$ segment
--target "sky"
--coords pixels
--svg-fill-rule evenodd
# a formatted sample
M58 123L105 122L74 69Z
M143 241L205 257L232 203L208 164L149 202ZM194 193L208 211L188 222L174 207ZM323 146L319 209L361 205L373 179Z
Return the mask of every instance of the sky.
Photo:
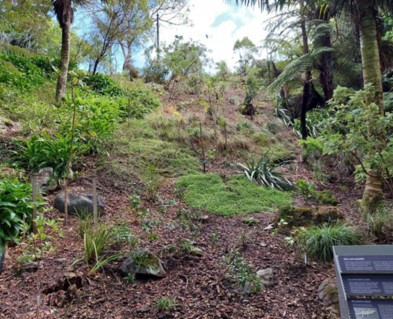
M160 44L170 44L175 39L175 35L181 35L186 40L194 40L206 46L209 51L208 56L216 62L223 60L233 69L238 59L233 50L234 43L246 36L257 46L261 45L263 40L267 34L265 28L268 17L266 13L261 13L258 7L252 8L248 8L241 6L236 6L234 0L229 4L224 0L189 0L190 6L189 18L192 25L188 26L164 27L160 28ZM144 63L143 52L139 52L135 57L135 64L140 67ZM260 52L262 58L264 53Z

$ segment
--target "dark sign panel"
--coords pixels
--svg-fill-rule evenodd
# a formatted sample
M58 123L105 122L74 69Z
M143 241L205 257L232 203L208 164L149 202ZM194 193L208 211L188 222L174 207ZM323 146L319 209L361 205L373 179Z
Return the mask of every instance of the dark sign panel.
M350 319L393 319L393 305L391 301L387 300L349 300L348 303L350 314Z
M393 296L393 276L383 275L342 275L342 279L344 287L345 292L349 297L350 295L357 296Z
M381 256L370 255L370 256L364 255L366 256L339 256L338 259L340 270L342 274L349 273L388 273L393 274L393 255Z

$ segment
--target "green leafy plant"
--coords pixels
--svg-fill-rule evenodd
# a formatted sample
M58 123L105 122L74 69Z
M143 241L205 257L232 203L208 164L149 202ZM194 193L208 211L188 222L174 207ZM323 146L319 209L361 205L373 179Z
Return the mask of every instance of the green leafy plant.
M332 261L333 257L332 246L339 245L352 245L361 244L363 240L362 234L356 229L348 225L336 223L338 224L320 226L305 228L301 231L299 233L296 240L300 249L306 253L311 259L327 262Z
M258 184L266 186L271 188L280 190L285 191L293 189L293 185L288 179L284 178L281 174L273 171L280 165L271 166L270 161L266 157L262 157L258 162L253 158L243 164L237 163L244 171L244 173L248 180L256 182Z
M236 285L238 289L239 288L245 293L257 294L263 289L263 285L260 279L252 269L248 263L244 260L237 248L232 248L229 253L224 256L224 262L228 269L232 275Z
M167 311L174 310L178 305L175 299L174 299L170 297L162 297L156 301L156 306L158 310L162 310Z
M303 196L307 199L312 197L312 192L314 191L315 187L314 183L308 183L305 179L301 178L297 180L296 184L299 190Z
M15 179L2 179L0 182L0 247L5 247L6 244L11 241L16 241L21 233L25 228L26 224L31 225L31 220L33 204L31 200L32 189L31 184L25 184L20 182ZM36 203L39 207L42 203Z
M22 255L17 258L17 262L20 264L27 263L37 260L39 260L45 255L55 252L57 248L53 245L53 241L56 235L63 238L63 233L60 229L56 220L54 219L48 219L43 216L38 216L34 219L34 223L36 227L36 233L30 232L30 225L26 224L24 225L23 234L24 239L23 241L25 245L23 251Z
M107 75L98 73L96 74L92 74L86 75L81 78L82 82L87 85L90 89L97 93L104 95L114 96L118 96L122 94L124 92L123 91L119 85Z
M20 142L19 145L20 149L14 154L14 165L36 171L44 167L52 167L54 171L54 175L56 179L60 179L66 177L66 168L70 150L70 136L64 136L60 134L56 134L52 136L47 133L43 133L42 136L33 136L24 142ZM80 145L74 140L74 163L87 147ZM74 173L71 169L71 177Z

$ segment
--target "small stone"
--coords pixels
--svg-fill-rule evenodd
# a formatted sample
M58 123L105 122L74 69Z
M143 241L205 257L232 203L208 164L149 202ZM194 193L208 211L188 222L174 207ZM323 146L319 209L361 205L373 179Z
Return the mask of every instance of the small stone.
M260 278L263 285L267 286L271 284L274 276L274 273L273 268L265 268L267 269L262 269L257 271L256 275Z
M267 243L263 242L261 242L260 245L262 247L266 247L269 245Z
M37 184L38 186L44 193L50 191L54 191L58 187L58 183L57 182L54 178L54 174L53 169L52 167L45 167L40 169L37 175Z
M20 266L18 270L22 272L34 272L38 270L40 266L41 265L37 262L29 262L31 263L24 264Z

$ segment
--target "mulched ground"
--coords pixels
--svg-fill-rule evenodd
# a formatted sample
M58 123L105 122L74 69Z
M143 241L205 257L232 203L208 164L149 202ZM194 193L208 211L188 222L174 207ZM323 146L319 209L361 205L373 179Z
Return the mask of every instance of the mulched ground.
M283 236L271 229L273 213L263 212L250 215L259 220L259 225L249 226L242 222L243 216L225 218L202 212L208 219L200 219L199 213L188 209L177 195L173 180L167 179L155 195L142 197L143 208L147 210L151 221L158 221L149 234L141 229L141 219L129 205L130 189L140 193L141 184L134 180L125 185L111 179L104 170L98 170L98 188L106 203L106 213L102 218L102 223L115 224L126 223L140 239L140 247L146 248L161 257L168 276L159 280L141 278L129 283L117 273L116 263L93 276L87 276L88 270L84 264L70 265L83 254L83 243L78 233L79 219L71 216L68 226L64 226L64 238L56 238L53 243L58 249L55 253L45 257L40 261L38 270L31 272L17 272L15 260L21 253L23 246L9 247L4 271L0 276L0 318L10 319L17 318L121 318L150 319L179 318L284 319L308 319L337 318L318 298L318 287L324 279L335 277L332 265L312 262L306 265L302 257L289 246ZM255 271L271 267L275 271L272 283L256 295L244 294L229 283L227 268L222 259L233 248L237 248ZM354 202L360 195L360 189L353 188L351 192L344 192L331 185L326 185L339 197L341 209L350 220L356 221L360 219L354 208ZM203 250L202 258L171 251L183 239L194 240L196 245ZM165 296L173 298L178 302L176 309L169 311L158 311L156 301ZM90 192L91 187L90 178L80 178L71 184L71 190ZM210 161L208 171L230 174L230 170L223 161ZM311 180L311 174L299 160L294 175ZM60 217L54 209L44 213L51 218ZM83 173L88 177L93 173L87 167ZM305 204L300 196L294 201L298 204ZM54 197L53 193L48 198L51 203ZM179 213L187 217L179 220ZM150 237L153 232L156 238Z

